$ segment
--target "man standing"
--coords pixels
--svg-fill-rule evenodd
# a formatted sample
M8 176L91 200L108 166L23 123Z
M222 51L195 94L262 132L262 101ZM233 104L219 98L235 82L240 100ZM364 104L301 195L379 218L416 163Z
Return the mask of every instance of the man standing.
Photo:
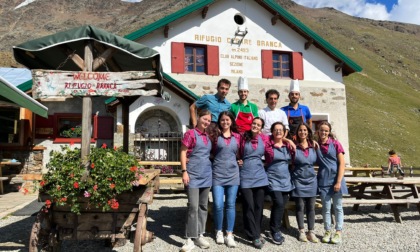
M242 135L246 131L250 130L253 119L258 116L258 107L253 103L247 100L249 92L248 83L247 79L244 77L239 77L238 82L238 92L239 100L231 105L231 109L230 110L236 119L236 123L239 131Z
M212 115L212 120L211 118L212 124L207 129L212 130L217 126L217 122L219 114L224 111L230 110L231 105L225 98L229 91L231 84L230 80L224 79L219 79L217 86L217 94L214 95L212 94L203 95L203 96L190 106L190 113L191 121L194 128L197 123L197 117L196 115L197 109L206 109L210 111Z
M286 129L286 135L289 129L289 124L285 112L277 108L276 108L278 100L280 95L278 91L274 89L269 89L265 94L267 105L267 107L258 111L258 113L259 117L263 119L265 122L264 128L262 130L263 133L267 135L271 135L271 129L270 131L271 125L275 122L282 122Z
M296 133L296 130L298 126L302 121L308 124L311 129L312 127L312 116L310 111L308 107L298 103L300 98L300 94L299 81L297 80L292 80L290 84L289 97L290 102L288 106L280 108L286 113L289 124L290 129L288 137L291 140Z

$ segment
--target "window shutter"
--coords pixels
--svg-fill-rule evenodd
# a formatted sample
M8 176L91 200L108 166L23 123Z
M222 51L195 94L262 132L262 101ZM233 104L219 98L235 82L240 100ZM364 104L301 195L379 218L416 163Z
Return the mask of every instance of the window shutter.
M114 118L109 116L94 116L94 126L95 128L93 137L96 139L113 139L114 135Z
M185 71L185 63L184 65L185 58L185 54L184 43L176 42L172 42L171 45L171 65L172 73L184 73Z
M303 67L303 57L301 52L294 52L292 53L293 75L293 79L303 80L304 76Z
M261 64L262 68L262 78L273 78L273 71L272 54L272 50L262 50L262 60Z
M208 45L207 48L207 75L214 75L218 76L219 74L219 50L218 46L216 46Z

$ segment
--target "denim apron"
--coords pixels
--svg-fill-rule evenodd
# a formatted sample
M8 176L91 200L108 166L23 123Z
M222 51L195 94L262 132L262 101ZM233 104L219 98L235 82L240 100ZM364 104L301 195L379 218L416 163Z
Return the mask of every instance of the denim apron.
M200 188L211 187L212 183L212 167L211 162L209 158L212 145L207 135L206 137L208 141L207 145L203 142L201 135L200 137L194 129L194 133L196 141L196 145L189 156L189 160L187 164L187 169L190 180L188 187L193 188Z
M241 188L252 188L266 186L268 185L268 181L266 172L265 172L263 164L261 158L264 154L265 148L264 142L260 136L258 136L258 145L255 151L252 147L251 141L245 143L244 150L243 161L243 165L240 169L240 184Z
M291 156L286 146L279 148L273 146L274 157L272 162L267 169L267 173L269 184L268 188L271 191L290 192L294 187L291 182L291 176L289 170L289 161L291 160Z
M295 188L292 192L292 197L315 197L317 194L318 185L317 184L317 176L314 169L314 164L317 158L315 150L313 148L309 148L309 154L306 158L303 150L299 148L296 148L296 153L294 163L294 168L292 172L292 181L295 187Z
M324 155L319 147L317 150L317 161L319 168L317 176L318 180L319 191L321 195L334 195L334 186L337 180L338 170L338 166L337 153L335 148L333 142L329 142L328 152ZM338 193L344 194L348 194L348 190L346 184L344 176L341 181L341 188Z
M239 177L239 168L236 157L238 150L238 145L235 137L231 134L231 139L229 145L227 145L223 137L219 136L217 140L216 152L213 163L213 185L223 186L232 185L239 185L240 182Z

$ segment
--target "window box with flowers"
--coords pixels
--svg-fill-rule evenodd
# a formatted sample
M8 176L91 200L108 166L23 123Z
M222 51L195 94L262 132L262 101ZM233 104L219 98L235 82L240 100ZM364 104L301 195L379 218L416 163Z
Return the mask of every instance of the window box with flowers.
M62 152L52 151L50 162L47 164L48 172L43 175L43 179L40 183L40 194L46 205L46 212L53 206L69 208L71 212L79 214L84 211L91 209L95 209L105 211L119 210L121 205L120 198L125 193L134 194L134 196L138 193L144 193L145 189L138 191L139 183L146 175L143 168L139 167L135 157L116 149L107 148L104 143L101 148L92 148L88 158L88 170L82 163L81 154L81 150L77 148L71 148L67 146L62 146ZM133 200L137 203L138 198Z

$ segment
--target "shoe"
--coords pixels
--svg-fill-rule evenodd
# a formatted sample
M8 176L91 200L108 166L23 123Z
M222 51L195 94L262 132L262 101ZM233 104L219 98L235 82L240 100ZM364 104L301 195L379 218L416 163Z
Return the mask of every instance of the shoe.
M199 238L194 239L194 244L203 249L206 249L210 247L210 243L206 240L202 234L198 237Z
M308 242L307 236L306 235L304 231L300 231L299 234L299 238L298 236L299 241L304 242Z
M216 243L219 244L224 244L224 241L223 232L219 230L218 232L217 230L216 237Z
M232 234L228 234L226 237L225 235L224 242L227 246L228 247L232 248L236 247L236 242L234 240L234 236Z
M263 243L261 239L255 239L253 242L253 246L258 249L262 249L262 246L263 248L265 242L264 241Z
M325 232L325 233L322 239L322 243L329 243L331 239L331 232L332 231L328 230L326 231Z
M266 242L266 240L261 236L260 235L260 240L264 245Z
M181 251L182 252L188 252L192 251L195 247L194 243L191 238L188 238L185 244L182 246Z
M311 229L307 234L307 239L313 243L318 243L319 241L319 240L315 235Z
M282 236L281 232L271 232L271 235L273 243L280 245L284 242L285 238Z
M341 233L335 233L332 239L331 238L331 243L334 244L338 244L342 242L342 238Z

